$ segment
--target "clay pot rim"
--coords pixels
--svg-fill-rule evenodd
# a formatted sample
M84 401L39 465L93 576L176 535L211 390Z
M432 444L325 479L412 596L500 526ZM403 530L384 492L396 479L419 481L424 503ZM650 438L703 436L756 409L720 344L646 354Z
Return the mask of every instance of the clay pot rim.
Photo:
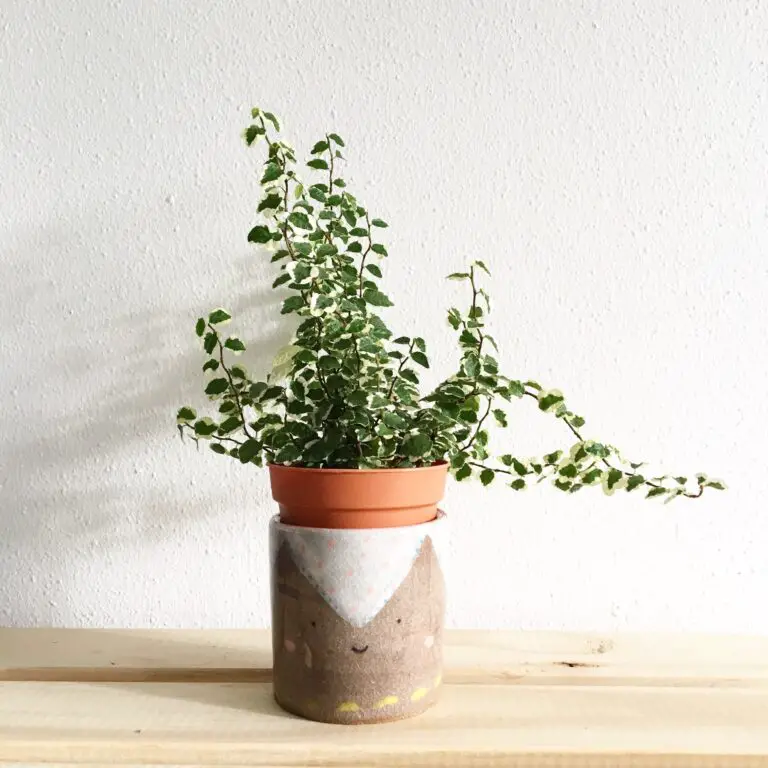
M266 464L269 469L288 470L303 473L344 474L354 474L356 475L368 473L388 473L392 474L403 473L435 471L447 466L448 462L444 460L440 460L428 466L416 467L372 468L327 468L307 467L270 463Z
M442 509L438 509L435 517L429 520L418 523L400 526L367 528L327 528L315 526L299 526L281 521L279 514L272 516L269 523L277 528L282 528L295 529L303 531L344 532L342 533L347 534L362 536L379 532L389 532L401 528L405 528L414 529L423 526L429 526L446 521L446 514Z

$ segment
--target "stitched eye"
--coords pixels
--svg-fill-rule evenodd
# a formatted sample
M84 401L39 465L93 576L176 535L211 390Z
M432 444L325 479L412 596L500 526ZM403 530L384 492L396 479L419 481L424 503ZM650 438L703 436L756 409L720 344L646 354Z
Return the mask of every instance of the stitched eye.
M312 621L311 624L311 625L313 628L316 627L316 621Z
M397 624L401 624L402 623L402 619L400 618L399 617L396 621Z

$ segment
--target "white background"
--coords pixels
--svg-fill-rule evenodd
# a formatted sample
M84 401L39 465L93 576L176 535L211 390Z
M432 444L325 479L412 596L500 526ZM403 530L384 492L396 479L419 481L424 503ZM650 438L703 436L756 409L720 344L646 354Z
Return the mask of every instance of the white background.
M364 204L389 222L385 289L397 303L387 317L401 333L419 329L431 345L433 381L451 371L458 357L444 311L462 300L461 287L442 278L478 256L493 268L494 326L506 372L561 388L588 422L585 432L677 473L707 472L729 482L730 491L668 506L591 490L567 498L546 486L523 494L473 485L451 486L444 503L452 518L451 625L589 629L669 629L768 632L768 525L764 503L768 300L768 5L742 0L682 2L425 2L296 1L140 2L5 0L0 7L0 386L0 625L259 626L268 622L266 523L272 509L265 474L178 441L173 420L178 404L204 405L193 319L220 304L236 312L234 327L251 346L244 362L262 372L291 331L278 315L269 259L245 241L255 217L260 152L246 150L240 136L254 103L278 113L302 155L328 129L348 140L346 176ZM512 430L495 441L526 455L568 444L561 427L526 402L512 409Z

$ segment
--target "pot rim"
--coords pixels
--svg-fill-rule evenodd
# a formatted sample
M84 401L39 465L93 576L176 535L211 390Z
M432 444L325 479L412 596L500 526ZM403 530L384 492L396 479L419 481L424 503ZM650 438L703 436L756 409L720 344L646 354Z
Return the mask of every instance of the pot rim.
M303 473L312 474L320 473L327 474L353 474L357 475L367 473L402 473L436 471L448 465L447 460L440 460L428 466L416 467L372 468L331 468L305 467L271 463L267 464L268 469L287 470Z
M445 522L447 515L442 509L438 509L436 517L430 520L414 524L400 526L369 528L327 528L315 526L299 526L281 521L279 514L271 516L269 521L270 527L312 532L331 532L335 534L342 533L357 536L374 535L378 532L390 532L394 530L406 528L411 529L416 529L422 526L428 526L440 523Z

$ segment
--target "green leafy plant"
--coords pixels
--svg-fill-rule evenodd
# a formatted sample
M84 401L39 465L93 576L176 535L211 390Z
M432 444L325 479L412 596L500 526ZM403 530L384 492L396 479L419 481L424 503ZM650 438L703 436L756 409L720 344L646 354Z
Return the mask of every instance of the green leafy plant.
M202 369L208 376L205 393L218 407L217 417L201 417L188 405L178 411L177 422L180 435L210 442L210 449L245 464L275 463L309 467L389 468L422 466L445 460L459 482L476 474L484 486L502 477L515 491L546 479L563 492L574 493L587 486L601 486L605 492L644 490L647 497L699 497L706 488L724 489L724 484L701 473L690 479L680 476L645 476L642 463L626 462L614 446L584 437L584 419L569 409L562 393L530 379L508 377L499 370L496 341L485 329L491 301L481 281L490 273L483 261L474 261L467 270L448 276L467 285L469 302L467 309L449 308L447 320L456 335L461 354L458 370L425 395L419 388L419 370L430 367L426 342L419 336L394 336L377 311L393 304L379 284L388 252L380 237L388 224L372 215L347 188L338 170L345 142L333 132L314 143L307 166L317 177L311 182L299 179L295 150L279 138L280 124L274 115L255 108L244 138L248 146L264 145L268 153L261 176L262 196L257 209L262 221L251 229L247 239L267 250L280 269L272 287L286 293L281 312L298 316L299 323L292 340L270 375L258 380L233 359L246 350L244 342L224 330L232 317L223 308L197 320L196 331L207 357ZM533 459L507 453L491 456L489 425L508 429L506 406L517 399L535 404L540 411L562 422L573 444Z

